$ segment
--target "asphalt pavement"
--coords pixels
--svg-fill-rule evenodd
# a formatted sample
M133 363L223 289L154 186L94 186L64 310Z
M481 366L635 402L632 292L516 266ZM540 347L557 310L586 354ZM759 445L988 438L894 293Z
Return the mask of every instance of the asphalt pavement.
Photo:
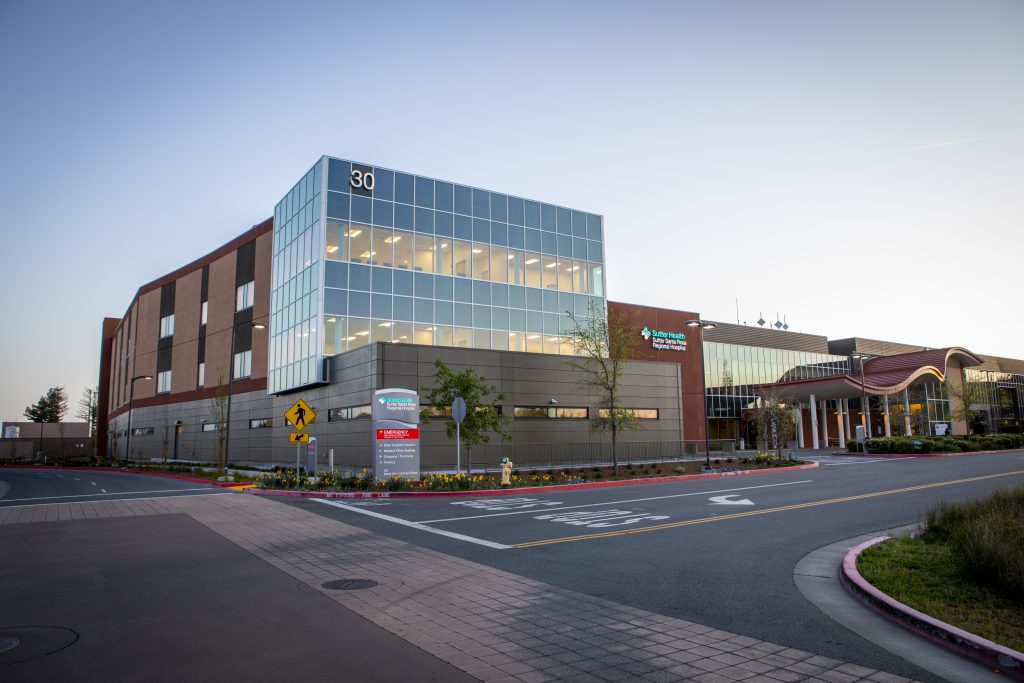
M891 459L823 457L817 469L688 481L507 496L319 502L310 500L278 499L290 504L386 535L548 583L632 606L920 679L934 680L933 676L839 625L807 601L794 586L793 567L809 552L847 538L919 522L930 507L942 501L978 498L999 487L1024 483L1024 451L998 455Z
M224 493L224 489L210 485L167 477L160 477L122 472L101 471L90 468L59 469L53 468L0 468L0 507L22 506L100 500L130 499L143 497L179 495L214 494Z

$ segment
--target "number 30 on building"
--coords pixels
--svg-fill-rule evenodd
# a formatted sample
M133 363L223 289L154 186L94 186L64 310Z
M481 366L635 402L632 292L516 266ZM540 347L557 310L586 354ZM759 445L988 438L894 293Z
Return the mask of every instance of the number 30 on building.
M353 170L351 174L350 183L351 187L358 189L364 189L372 191L374 184L373 172L365 172L358 170Z

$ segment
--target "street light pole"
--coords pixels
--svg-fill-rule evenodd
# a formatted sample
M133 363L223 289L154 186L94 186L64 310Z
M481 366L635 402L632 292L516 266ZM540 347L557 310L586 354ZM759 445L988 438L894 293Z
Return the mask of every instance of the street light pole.
M861 415L862 425L866 431L865 438L872 438L869 432L869 418L867 412L868 408L867 404L865 380L864 367L866 360L873 357L869 355L856 353L851 355L851 358L860 360L860 368L862 392Z
M686 326L691 327L699 327L701 331L700 340L701 345L700 350L702 362L701 369L702 393L702 399L704 410L706 468L710 469L711 465L710 460L710 450L709 419L707 411L706 378L706 374L704 366L703 345L703 330L717 328L717 323L696 319L686 321Z
M131 426L132 416L132 409L134 389L135 382L139 380L152 380L154 376L148 375L138 375L140 376L135 376L130 379L130 387L128 413L128 420L126 442L126 451L124 459L125 466L127 466L130 455Z
M224 426L225 432L225 440L223 453L219 454L218 465L219 474L223 476L226 470L226 463L228 460L230 441L230 429L232 386L235 374L234 362L235 352L235 337L236 329L240 325L236 323L231 326L231 338L229 350L229 380L227 390L226 413ZM267 326L263 323L250 323L244 323L255 329L263 329Z

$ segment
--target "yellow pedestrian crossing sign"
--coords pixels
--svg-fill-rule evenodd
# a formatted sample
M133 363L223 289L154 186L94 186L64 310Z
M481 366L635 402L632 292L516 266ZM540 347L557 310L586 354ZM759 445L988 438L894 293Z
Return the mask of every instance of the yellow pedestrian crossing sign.
M300 398L284 413L284 417L292 427L298 431L302 431L311 423L315 420L316 414L310 406Z
M307 443L309 440L309 434L305 433L298 432L294 432L289 434L289 441L296 443Z

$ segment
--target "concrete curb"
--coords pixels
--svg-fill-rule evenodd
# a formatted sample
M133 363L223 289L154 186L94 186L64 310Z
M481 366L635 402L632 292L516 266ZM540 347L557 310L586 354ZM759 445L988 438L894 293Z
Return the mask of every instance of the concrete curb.
M31 469L73 471L93 471L121 473L170 478L197 483L201 483L223 488L241 488L252 487L250 483L222 482L201 478L168 473L108 467L95 467L91 466L75 467L69 467L38 465L2 465L0 469Z
M556 491L668 482L781 472L805 470L820 467L816 461L808 464L787 467L717 473L671 476L629 480L512 488L506 489L463 490L457 491L425 491L421 492L405 491L373 491L327 492L249 488L245 492L256 495L311 498L424 498L429 497L499 495L534 493L544 493Z
M1013 449L984 451L977 451L954 453L934 453L922 454L916 453L894 454L881 454L837 451L832 454L838 456L862 457L885 458L933 457L946 457L967 456L1010 453L1023 451L1024 449L1019 448Z
M864 550L892 538L888 536L882 536L864 542L849 550L843 558L841 576L842 581L848 590L872 609L921 637L977 662L992 670L997 670L1017 680L1024 680L1024 654L962 630L920 612L894 599L867 582L857 569L857 559Z

